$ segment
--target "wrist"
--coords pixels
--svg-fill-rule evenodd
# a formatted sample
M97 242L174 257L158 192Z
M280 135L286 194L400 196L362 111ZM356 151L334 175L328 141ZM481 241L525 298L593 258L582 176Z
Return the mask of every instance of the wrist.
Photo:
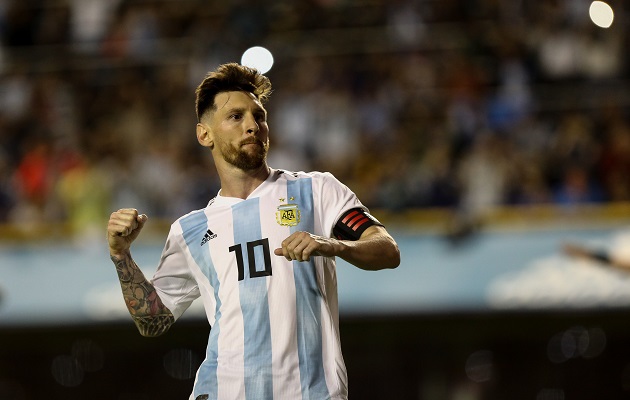
M113 260L121 260L129 257L130 255L130 251L128 250L121 251L119 250L115 250L110 248L110 258Z
M349 248L348 243L345 241L334 238L330 239L332 241L333 255L336 256L343 258L346 254Z

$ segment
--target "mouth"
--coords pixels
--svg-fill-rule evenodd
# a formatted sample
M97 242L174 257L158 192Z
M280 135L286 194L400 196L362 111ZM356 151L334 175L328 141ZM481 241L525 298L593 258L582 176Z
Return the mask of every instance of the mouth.
M242 142L241 145L241 147L243 147L247 145L252 145L250 144L261 146L259 147L264 147L264 145L261 141L255 140L256 141L251 140L251 141Z

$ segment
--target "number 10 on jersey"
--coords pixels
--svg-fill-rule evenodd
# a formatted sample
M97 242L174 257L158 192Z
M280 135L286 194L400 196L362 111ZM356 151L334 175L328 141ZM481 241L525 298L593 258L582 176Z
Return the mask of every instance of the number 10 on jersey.
M268 238L258 240L245 243L248 261L249 277L254 278L263 277L272 275L271 259ZM244 279L244 261L243 248L242 244L237 244L229 247L229 251L235 253L238 270L238 280L240 281ZM262 270L258 270L256 263L256 252L262 251L264 265Z

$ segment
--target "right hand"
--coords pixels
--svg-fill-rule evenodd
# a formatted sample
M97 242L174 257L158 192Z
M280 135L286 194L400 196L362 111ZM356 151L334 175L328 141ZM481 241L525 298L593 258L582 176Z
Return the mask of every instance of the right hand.
M120 255L129 251L132 242L136 239L148 218L145 214L139 215L137 209L125 208L112 213L109 220L107 228L107 236L110 253L110 255Z

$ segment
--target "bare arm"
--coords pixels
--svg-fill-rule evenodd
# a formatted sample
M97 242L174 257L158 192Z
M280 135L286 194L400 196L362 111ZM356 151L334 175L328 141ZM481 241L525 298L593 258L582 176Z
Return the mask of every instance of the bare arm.
M139 267L132 258L130 251L130 245L137 237L147 219L146 215L139 215L135 209L121 209L111 215L108 225L108 241L111 259L115 264L123 295L127 308L141 335L151 337L160 335L166 332L175 321L173 316L169 309L163 304L154 287L146 278Z
M358 240L352 241L321 237L307 232L295 232L282 242L282 248L274 250L274 254L285 257L289 260L308 261L311 256L338 256L361 269L368 270L377 270L389 268L396 268L400 263L400 252L395 241L383 226L374 225L366 229Z
M581 245L570 243L565 243L562 247L563 252L568 255L575 258L599 262L600 264L610 266L622 270L626 272L630 272L630 261L616 257L608 251L599 249L594 249Z

